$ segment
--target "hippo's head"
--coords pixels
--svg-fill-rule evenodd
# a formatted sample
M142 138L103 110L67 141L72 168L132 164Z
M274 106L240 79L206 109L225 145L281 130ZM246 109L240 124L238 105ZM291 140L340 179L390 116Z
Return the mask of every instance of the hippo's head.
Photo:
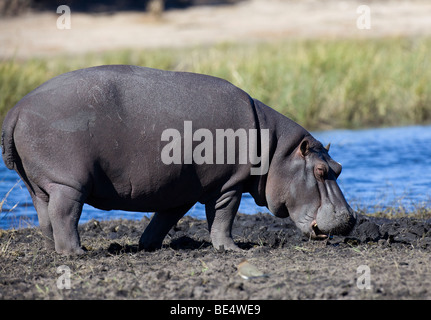
M301 231L312 238L323 238L331 234L347 234L354 226L356 219L356 215L346 201L336 181L342 170L342 166L328 155L329 146L325 147L311 136L307 135L294 150L282 150L274 155L269 169L265 193L268 207L273 214L279 217L290 217Z

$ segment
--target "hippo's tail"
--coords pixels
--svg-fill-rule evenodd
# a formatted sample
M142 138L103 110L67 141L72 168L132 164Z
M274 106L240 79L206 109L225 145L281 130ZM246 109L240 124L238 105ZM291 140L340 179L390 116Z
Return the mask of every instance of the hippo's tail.
M14 169L16 163L19 159L19 156L16 150L14 140L14 131L18 118L18 113L15 107L14 109L10 110L7 115L3 123L1 138L2 154L3 160L5 164L8 169Z

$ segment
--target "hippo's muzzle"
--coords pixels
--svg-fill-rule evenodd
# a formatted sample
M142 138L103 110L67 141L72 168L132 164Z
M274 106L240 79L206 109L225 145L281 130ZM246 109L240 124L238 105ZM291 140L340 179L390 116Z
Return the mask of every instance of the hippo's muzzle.
M356 220L356 213L351 208L346 201L343 194L335 180L329 179L322 181L318 181L318 186L321 199L321 205L318 209L309 227L309 233L311 238L320 239L325 238L329 235L333 234L346 235L352 230Z

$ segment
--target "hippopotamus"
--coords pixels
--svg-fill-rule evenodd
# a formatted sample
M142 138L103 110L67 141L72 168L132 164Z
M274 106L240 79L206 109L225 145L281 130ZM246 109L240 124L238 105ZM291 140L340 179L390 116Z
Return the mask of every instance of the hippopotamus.
M216 249L237 250L231 234L232 226L243 193L249 193L258 205L265 206L277 217L290 217L304 234L312 238L349 233L355 223L355 213L348 204L336 181L342 170L341 165L330 157L326 148L301 126L223 79L195 73L167 71L129 65L107 65L77 70L60 75L44 83L21 99L7 114L2 127L2 155L7 168L15 170L27 187L38 215L39 224L48 248L67 255L84 253L78 232L78 223L84 203L103 210L124 210L138 212L155 212L139 241L139 249L152 250L160 248L167 233L196 202L204 204L212 244Z

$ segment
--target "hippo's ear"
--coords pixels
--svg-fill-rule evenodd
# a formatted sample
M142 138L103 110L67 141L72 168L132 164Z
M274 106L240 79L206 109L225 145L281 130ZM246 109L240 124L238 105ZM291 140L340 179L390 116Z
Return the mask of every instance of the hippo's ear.
M300 152L303 157L307 156L309 153L309 142L307 140L303 140L301 143L300 148Z

